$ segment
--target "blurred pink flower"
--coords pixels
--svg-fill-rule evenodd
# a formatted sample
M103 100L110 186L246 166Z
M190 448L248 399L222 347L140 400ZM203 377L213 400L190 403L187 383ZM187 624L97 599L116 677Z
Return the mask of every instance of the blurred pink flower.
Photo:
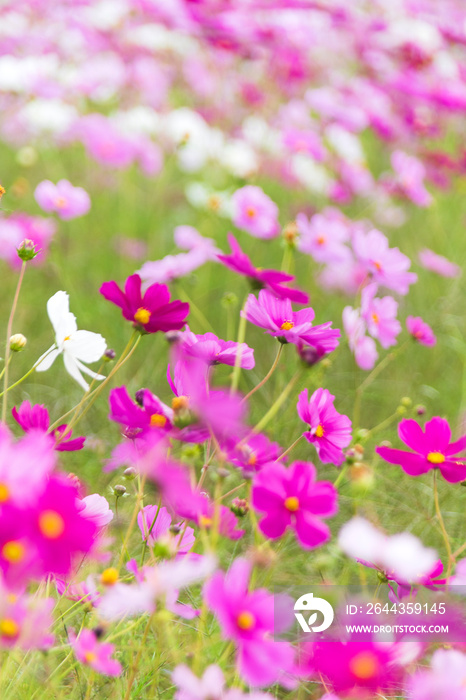
M434 346L436 343L436 337L429 325L427 324L419 317L408 316L406 319L406 328L413 338L421 344L428 346Z
M69 640L77 659L82 663L89 666L94 670L101 674L111 676L119 676L123 670L119 662L111 658L115 648L113 644L100 642L93 631L85 628L82 629L77 637L71 629L69 633Z
M75 187L68 181L63 179L54 184L48 180L42 181L36 188L34 195L37 202L42 209L49 213L56 213L62 220L70 220L87 214L90 209L91 203L88 193L82 187Z
M426 269L445 277L458 277L461 273L461 267L442 256L435 253L429 249L425 248L419 252L418 258L421 265Z
M268 239L276 237L280 231L280 227L278 219L278 207L263 191L259 186L248 185L235 192L232 196L231 201L233 209L233 221L236 227L245 231L258 238Z

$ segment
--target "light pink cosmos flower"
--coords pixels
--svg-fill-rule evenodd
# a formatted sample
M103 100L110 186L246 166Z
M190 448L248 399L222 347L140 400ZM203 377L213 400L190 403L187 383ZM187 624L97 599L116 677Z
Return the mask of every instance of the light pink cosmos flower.
M268 333L282 342L313 346L322 349L322 354L333 351L338 345L340 330L331 328L331 322L315 326L311 326L315 315L314 311L311 307L293 312L290 299L280 299L267 290L261 290L257 299L253 294L249 294L244 310L240 314L253 324L266 329Z
M348 306L343 309L342 319L345 332L348 337L349 347L354 354L357 365L364 370L369 370L373 368L378 357L375 340L365 335L366 330L366 326L363 319L361 318L359 310Z
M300 418L309 425L310 430L303 433L304 437L315 446L319 459L324 463L331 463L337 466L341 465L345 458L342 449L348 446L351 441L351 421L348 417L337 412L333 404L335 398L328 390L319 388L312 395L309 400L307 388L301 392L298 399L297 410Z
M408 316L406 319L406 328L415 340L421 344L428 346L434 346L437 341L436 337L430 326L423 321L421 317Z
M276 682L281 675L292 668L294 654L292 646L286 642L275 642L272 637L274 629L278 629L280 621L274 618L274 598L266 589L249 590L249 582L252 565L244 559L238 558L232 564L227 574L218 570L204 586L204 597L208 606L216 615L222 629L223 637L234 641L237 651L237 667L242 678L248 683L254 686L264 686Z
M398 304L393 297L387 296L380 298L376 298L377 288L377 283L372 283L363 289L361 293L361 316L366 323L369 334L373 337L378 340L384 349L396 344L396 338L402 330L400 322L396 318L398 308Z
M94 523L98 528L102 528L109 524L113 520L114 514L110 507L106 498L96 493L87 496L82 499L79 499L81 507L80 514L81 516Z
M278 462L269 463L254 477L252 491L252 503L255 509L266 514L259 522L259 528L268 538L275 539L283 535L288 528L295 530L296 536L303 548L310 549L320 546L330 539L330 530L320 519L335 515L338 509L336 488L329 482L316 482L316 469L311 463L298 461L286 467Z
M20 213L16 213L8 217L0 216L0 259L4 260L13 268L17 268L21 267L22 262L17 253L17 250L24 240L31 240L34 244L38 255L28 264L41 264L46 258L49 244L56 231L56 224L52 218L33 217Z
M395 190L402 194L420 207L427 207L431 204L432 200L431 196L424 186L425 170L424 165L416 158L407 154L402 151L398 150L393 152L391 158L391 162L396 174L394 185Z
M48 650L53 644L54 636L50 631L53 625L52 611L55 605L54 598L41 598L36 595L18 594L12 594L10 589L6 588L0 578L0 648L18 647L26 651L32 649Z
M355 254L360 263L365 267L367 272L378 285L386 287L402 295L407 295L411 283L417 282L417 274L408 271L411 264L411 260L396 248L389 248L388 240L384 234L375 229L366 233L359 228L354 232L352 243Z
M251 369L255 367L254 350L245 343L237 343L233 341L225 341L219 338L214 334L209 332L202 335L196 335L190 330L187 324L186 329L177 335L177 341L181 343L183 351L186 355L199 358L210 365L223 364L230 366L234 366L238 362L243 369Z
M347 262L351 256L350 250L344 243L349 240L349 233L348 228L343 221L333 217L328 217L321 214L316 214L309 221L304 214L301 213L296 216L296 223L301 236L298 242L298 249L312 256L315 261L319 263L335 264Z
M426 269L445 277L458 277L461 273L461 267L445 258L446 257L437 254L430 249L424 248L419 252L418 257L420 264Z
M175 700L272 700L272 696L266 693L261 692L243 693L240 688L234 688L226 689L225 684L224 673L218 665L209 665L204 672L202 678L198 678L186 665L178 665L174 670L172 674L172 678L178 689L175 695Z
M432 656L430 663L430 669L423 669L416 672L409 680L409 697L413 700L437 700L441 699L450 700L466 700L466 654L456 649L437 649Z
M69 181L62 179L56 185L48 180L42 181L36 188L34 195L37 202L42 209L48 213L56 213L62 220L70 220L87 214L90 209L91 203L88 193L82 187L74 187Z
M89 666L94 670L101 674L109 676L119 676L123 670L120 663L111 657L115 648L113 644L100 642L93 631L88 629L82 629L77 637L71 629L69 632L69 640L77 659L82 663Z
M143 539L151 548L158 542L163 543L171 553L181 555L187 554L192 548L195 542L194 532L193 528L182 526L179 533L171 533L172 517L165 507L158 507L154 505L147 505L139 512L137 520Z
M263 191L259 186L248 185L236 191L232 196L231 201L233 209L233 222L238 228L246 231L252 235L258 238L268 239L276 237L279 233L280 227L278 220L278 207Z

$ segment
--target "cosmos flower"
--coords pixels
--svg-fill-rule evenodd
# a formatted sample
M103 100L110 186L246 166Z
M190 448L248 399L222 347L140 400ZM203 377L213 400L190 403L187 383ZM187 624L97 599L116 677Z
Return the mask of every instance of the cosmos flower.
M409 155L402 151L397 150L392 153L391 159L391 163L396 175L394 182L395 193L397 191L421 207L427 207L432 203L432 198L430 194L426 189L424 185L425 169L421 161L414 157Z
M111 658L115 648L113 644L100 642L93 631L83 628L77 637L71 629L69 632L69 641L76 657L83 664L89 666L94 670L101 674L109 676L119 676L122 672L122 668L119 662Z
M458 277L461 273L461 267L442 256L437 254L430 249L424 248L419 253L418 258L421 265L426 269L445 277Z
M181 343L184 351L187 355L199 358L210 365L223 364L231 366L235 366L237 362L244 369L251 369L255 367L254 350L245 343L237 343L233 341L225 341L219 338L213 333L206 333L202 335L196 335L186 325L186 329L178 335L177 341Z
M48 598L22 593L14 594L6 588L0 578L0 649L16 647L26 650L35 649L48 650L53 646L54 636L51 632L53 624L53 617L52 612L56 602L53 598Z
M386 461L392 464L400 465L405 472L413 477L426 473L432 469L438 469L445 480L451 483L455 483L466 480L466 466L463 459L454 457L459 453L466 449L466 436L461 437L458 441L450 443L451 435L451 430L447 421L439 417L435 417L426 423L424 432L417 422L411 419L403 419L398 426L399 439L415 452L410 452L387 447L376 447L376 452Z
M132 400L125 386L123 386L113 389L110 393L109 398L110 412L109 416L110 420L116 421L132 432L137 431L143 432L152 429L167 432L173 428L174 411L163 403L147 389L141 390L138 394L139 402L137 403Z
M466 655L458 649L437 649L432 656L429 669L424 668L413 674L409 680L409 697L413 700L436 700L440 698L448 698L448 700L466 700Z
M43 404L36 404L32 406L28 400L22 402L19 408L14 407L12 410L12 415L15 420L25 432L34 431L36 430L48 433L50 421L48 411ZM67 431L67 424L62 424L55 429L51 434L57 441L54 448L59 451L75 451L83 448L85 441L85 437L72 438L72 431Z
M387 238L379 231L374 229L366 233L361 230L356 230L353 235L352 243L355 254L360 263L364 266L374 282L405 296L411 284L417 281L417 274L408 271L412 262L397 248L389 248Z
M207 667L203 674L202 678L197 678L187 665L178 665L174 670L172 674L172 678L178 689L175 696L175 700L210 700L214 699L223 700L272 700L272 696L266 693L260 692L244 693L237 687L229 689L225 687L224 673L218 665L211 665Z
M154 333L158 331L166 332L172 330L178 330L182 328L189 313L189 304L177 300L170 302L170 294L167 286L160 284L152 284L142 296L141 289L141 277L135 273L126 280L124 293L114 281L104 283L100 289L100 293L107 299L121 308L123 317L132 322L135 327L143 329L147 333Z
M172 523L172 517L168 511L164 506L158 507L154 505L147 505L139 512L137 520L143 539L151 548L158 542L165 546L168 552L179 555L183 555L189 552L194 545L195 541L194 532L193 528L189 527L184 528L184 524L180 524L180 530L177 534L171 531Z
M350 259L351 255L350 250L345 244L349 239L349 234L348 227L343 221L319 214L314 215L309 221L304 214L298 214L296 218L296 224L301 235L298 244L299 250L312 256L317 263L338 264L344 263Z
M363 289L361 293L361 317L365 321L369 334L374 338L378 340L384 349L396 344L396 338L402 330L400 322L396 318L398 308L398 304L393 297L387 296L380 298L376 298L377 288L377 284L373 283Z
M37 202L42 209L49 213L55 212L62 220L70 220L87 214L90 209L91 203L88 193L82 187L74 187L68 180L60 180L56 185L48 180L43 180L36 188L34 195Z
M406 319L406 328L415 340L421 344L428 346L434 346L436 343L436 337L430 326L423 321L421 317L408 316Z
M355 360L358 366L364 370L369 370L373 368L378 357L378 353L374 339L366 335L366 325L360 314L360 310L348 306L343 309L342 319L345 332L348 337L348 342L350 349L354 354Z
M266 463L275 461L283 450L280 447L277 443L271 442L267 436L261 433L253 434L244 441L235 441L227 445L227 458L231 463L240 468L245 476L253 474L261 469Z
M299 394L297 409L299 417L310 426L310 430L303 433L304 437L315 446L320 460L324 463L331 463L337 466L341 465L345 458L342 449L348 446L351 441L351 420L346 416L338 413L333 405L335 397L326 389L318 388L308 400L308 389L304 390Z
M282 272L271 269L256 268L252 263L248 256L242 251L238 243L232 234L228 234L228 240L231 250L231 255L219 255L218 259L230 269L249 278L253 284L260 289L265 288L269 290L278 297L284 299L289 299L296 303L305 304L309 301L309 297L305 292L287 287L285 283L295 280L293 276Z
M258 238L268 239L276 237L279 233L280 227L278 220L278 215L279 211L277 206L263 191L259 186L247 185L235 191L231 198L231 204L233 211L233 222L238 228L246 231L252 235Z
M330 531L320 518L330 517L337 512L337 491L330 482L316 482L316 468L310 463L297 461L286 467L278 462L269 463L253 478L252 503L256 510L266 514L259 522L259 528L268 537L274 539L283 535L288 528L295 530L296 536L302 547L310 549L320 546L330 539Z
M99 334L82 330L77 330L76 318L69 310L69 295L63 291L59 291L47 301L47 312L55 332L55 342L48 351L41 356L36 365L36 371L41 372L48 370L58 356L62 353L66 370L86 392L89 388L89 384L84 380L81 371L96 380L102 380L106 378L94 372L82 363L96 362L102 357L106 349L106 340Z

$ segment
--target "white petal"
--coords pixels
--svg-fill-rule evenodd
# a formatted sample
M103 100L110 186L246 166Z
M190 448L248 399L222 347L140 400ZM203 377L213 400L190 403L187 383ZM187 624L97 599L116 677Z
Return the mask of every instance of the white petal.
M47 301L47 313L54 329L57 336L64 319L69 315L69 295L63 291L59 291Z
M97 380L102 380L106 378L104 375L97 374L96 372L90 369L79 360L75 357L73 359L80 371Z
M57 357L60 353L54 344L51 348L38 359L36 367L36 371L40 372L48 370L51 366Z
M63 354L65 367L68 372L75 381L86 391L88 390L89 386L82 376L80 372L76 361L70 354L65 351Z
M100 359L106 350L106 340L99 334L84 330L80 330L73 333L68 341L66 341L66 350L70 352L74 357L87 363L94 362Z

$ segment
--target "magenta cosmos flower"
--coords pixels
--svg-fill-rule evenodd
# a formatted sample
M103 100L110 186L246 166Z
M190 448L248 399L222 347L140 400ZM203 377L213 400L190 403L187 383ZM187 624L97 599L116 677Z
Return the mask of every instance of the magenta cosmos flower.
M303 434L306 439L315 446L320 460L324 463L331 463L337 466L341 465L345 458L342 449L348 446L351 441L351 421L348 417L337 412L333 404L335 398L327 389L318 388L308 400L308 389L302 391L298 399L297 410L300 418L311 428Z
M231 255L219 255L218 258L222 263L232 270L249 278L255 287L268 289L278 297L283 299L287 298L296 303L304 304L309 301L309 297L305 292L287 287L284 283L290 282L294 280L293 276L282 272L271 269L256 268L252 263L248 256L243 252L233 235L229 233L228 240L231 250Z
M12 410L12 415L15 420L25 432L38 431L48 433L50 421L48 411L44 405L33 405L28 401L24 401L17 410L15 406ZM85 437L72 438L72 431L67 432L67 424L62 424L55 429L51 434L57 442L54 448L58 451L74 451L82 449L85 441ZM65 437L61 438L64 433L66 433Z
M314 326L312 324L315 314L311 307L293 312L290 299L280 299L267 290L260 290L258 300L253 294L249 295L245 308L240 314L253 324L266 329L269 334L277 338L282 342L320 347L324 346L327 353L333 350L338 346L338 340L341 332L337 329L331 329L331 323Z
M141 289L141 278L136 273L126 280L124 293L114 281L104 283L100 289L100 293L108 300L120 307L124 318L132 322L136 327L141 328L147 333L153 333L160 331L180 330L183 326L189 313L189 304L178 300L170 302L170 294L167 285L155 284L151 285L142 296Z
M56 185L48 180L43 180L37 187L34 194L36 201L43 210L49 213L54 212L63 220L68 220L82 216L88 213L91 203L88 193L82 187L74 187L68 180L60 180Z
M417 422L411 419L403 419L398 426L398 437L415 453L386 447L377 447L376 452L386 461L392 464L400 465L405 472L413 477L426 473L432 469L438 468L445 480L451 483L456 483L466 479L466 466L463 459L457 460L451 459L456 455L466 449L466 436L461 437L458 441L450 443L451 431L447 421L439 417L434 417L425 424L425 432Z
M122 673L122 668L119 662L111 658L115 648L112 644L99 641L93 631L88 629L82 629L77 638L72 630L69 634L70 643L78 660L85 665L89 666L94 670L101 674L111 676L118 676Z
M291 645L285 642L275 642L272 637L278 621L274 619L274 598L266 589L260 589L249 592L249 581L252 564L241 558L237 558L231 566L227 574L217 571L204 587L204 596L208 606L217 615L224 637L233 641L237 649L237 664L240 675L248 683L254 686L260 686L272 684L284 673L292 667L294 654Z
M288 468L277 462L266 465L254 478L252 493L252 503L255 509L266 514L259 522L259 528L268 538L275 539L283 535L288 528L294 529L298 540L306 550L320 546L330 539L330 531L320 518L333 516L338 510L336 488L329 482L316 482L316 468L310 463L298 461L291 464Z
M238 228L243 230L258 238L268 239L275 237L279 234L280 228L278 220L278 207L263 191L260 187L248 185L236 191L231 198L231 202L233 209L233 222Z
M436 343L436 337L430 326L423 321L421 317L408 316L406 320L406 327L408 331L415 340L421 344L428 346L434 346Z
M187 325L185 331L179 334L178 338L182 345L183 351L186 355L196 357L210 365L223 364L231 366L235 366L237 359L240 366L244 369L251 369L255 367L254 350L245 343L237 343L233 341L225 341L219 338L213 333L208 332L202 335L195 335Z

